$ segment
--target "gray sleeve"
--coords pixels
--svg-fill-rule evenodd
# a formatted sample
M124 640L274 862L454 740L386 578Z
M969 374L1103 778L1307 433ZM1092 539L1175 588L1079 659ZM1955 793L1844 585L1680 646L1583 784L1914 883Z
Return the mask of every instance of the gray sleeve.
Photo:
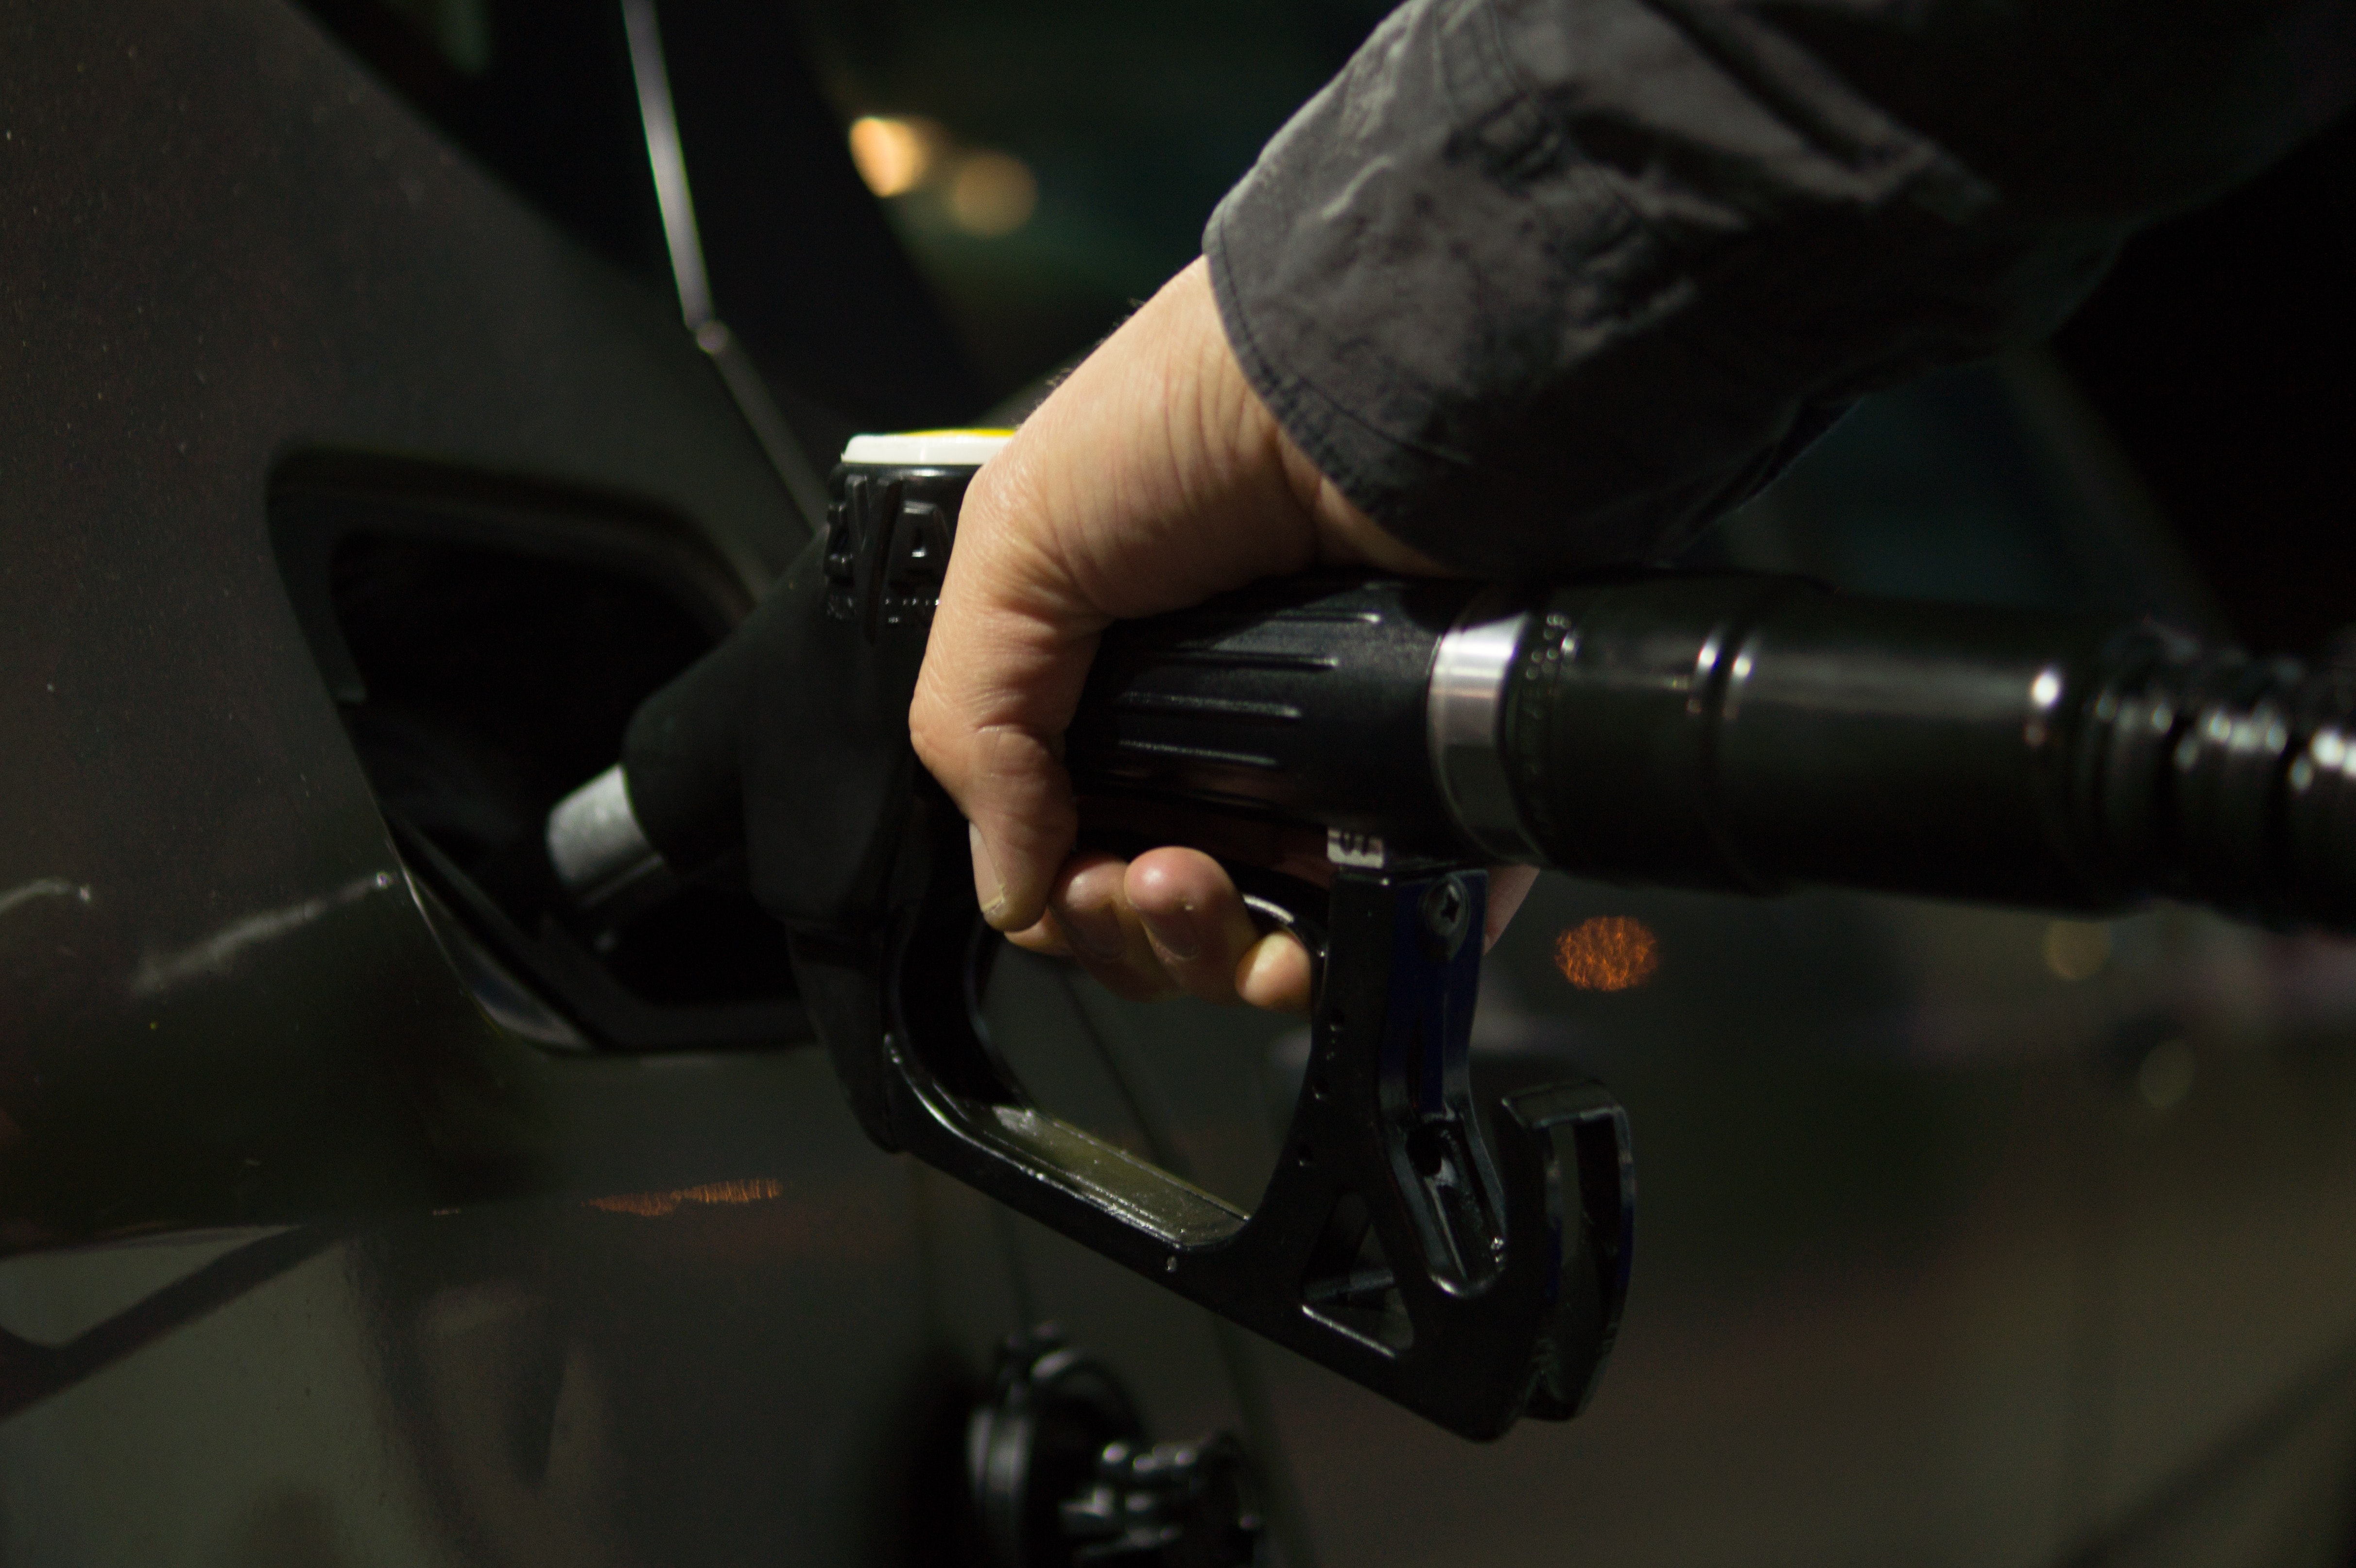
M2330 0L1409 0L1275 139L1213 216L1204 241L1225 325L1249 379L1295 441L1357 503L1398 536L1453 564L1491 573L1646 558L1754 491L1864 392L2050 331L2090 289L2127 232L2242 179L2338 111L2356 88L2356 7Z

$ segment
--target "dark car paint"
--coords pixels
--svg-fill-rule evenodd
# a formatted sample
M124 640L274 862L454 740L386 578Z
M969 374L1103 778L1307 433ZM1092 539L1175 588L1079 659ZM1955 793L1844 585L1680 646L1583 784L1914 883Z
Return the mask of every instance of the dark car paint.
M66 884L10 911L26 1003L12 1008L5 1191L16 1245L55 1244L174 1226L290 1219L581 1181L676 1182L724 1175L767 1140L737 1086L711 1106L688 1071L648 1087L627 1064L555 1062L490 1030L436 950L289 609L266 530L268 485L292 453L399 451L496 474L545 475L662 502L695 518L716 555L750 585L774 572L799 536L710 369L658 304L570 247L434 139L297 17L271 6L19 16L10 47L8 296L16 371L8 380L9 580L7 887ZM637 1130L581 1138L563 1130L584 1115ZM789 1075L785 1059L738 1070Z
M1286 1555L1342 1563L2339 1562L2355 1458L2356 981L2346 949L2158 910L2115 924L2111 964L2079 982L2052 972L2042 918L1826 894L1760 903L1548 882L1500 954L1480 1027L1493 1083L1566 1064L1606 1077L1631 1106L1647 1179L1629 1326L1590 1414L1474 1446L1429 1427L864 1144L812 1051L616 1056L543 1051L487 1014L389 837L283 581L269 506L290 464L372 453L689 520L708 556L750 594L800 542L793 513L712 371L658 293L592 258L453 151L304 17L269 0L34 9L0 16L0 293L11 351L0 386L0 1558L31 1563L923 1562L955 1488L941 1455L994 1337L1055 1317L1119 1370L1165 1433L1238 1428L1273 1475ZM1284 1021L1114 1003L1046 965L1012 962L992 993L997 1033L1045 1100L1248 1200L1271 1157ZM1611 995L1568 990L1547 962L1551 933L1592 912L1644 919L1665 955L1652 986ZM2078 547L2128 555L2055 407L2009 385ZM2162 1105L2138 1076L2181 1041L2191 1091Z

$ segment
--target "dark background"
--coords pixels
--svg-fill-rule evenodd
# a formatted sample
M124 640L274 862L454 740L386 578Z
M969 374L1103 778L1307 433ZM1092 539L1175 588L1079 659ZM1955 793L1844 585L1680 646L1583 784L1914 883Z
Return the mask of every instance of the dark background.
M2150 485L2157 502L2244 640L2255 647L2311 652L2336 629L2356 620L2356 529L2351 529L2351 475L2356 472L2356 313L2349 295L2356 275L2356 121L2343 120L2250 184L2201 211L2156 227L2133 240L2110 276L2053 345Z
M1211 0L1183 7L1105 7L1089 0L805 0L798 5L663 0L660 18L720 312L756 352L815 451L852 429L969 421L1078 356L1194 253L1208 210L1288 114L1344 60L1386 8L1383 0ZM2356 318L2345 298L2356 265L2356 123L2341 123L2220 203L2143 233L2053 347L2128 456L2242 638L2256 647L2313 653L2355 615L2356 536L2347 525ZM313 12L473 153L611 258L669 288L616 5L539 0L311 0ZM1012 153L1036 175L1039 202L1030 222L1001 237L959 233L927 193L879 202L858 183L842 129L860 114L923 115L965 146Z

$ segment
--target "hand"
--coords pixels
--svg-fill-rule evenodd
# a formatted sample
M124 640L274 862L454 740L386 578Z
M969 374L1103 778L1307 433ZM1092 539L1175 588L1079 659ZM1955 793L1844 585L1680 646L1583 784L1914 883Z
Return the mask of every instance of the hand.
M1294 447L1245 379L1226 338L1203 261L1176 276L1058 387L970 484L909 720L916 754L969 820L977 894L988 923L1032 950L1069 954L1118 994L1140 998L1176 994L1305 1011L1311 980L1306 955L1289 936L1259 937L1226 873L1199 849L1160 848L1126 863L1105 854L1071 858L1078 820L1059 750L1100 634L1111 622L1183 608L1252 581L1337 562L1427 575L1441 569L1378 528ZM1510 872L1492 880L1490 934L1501 930L1531 879Z

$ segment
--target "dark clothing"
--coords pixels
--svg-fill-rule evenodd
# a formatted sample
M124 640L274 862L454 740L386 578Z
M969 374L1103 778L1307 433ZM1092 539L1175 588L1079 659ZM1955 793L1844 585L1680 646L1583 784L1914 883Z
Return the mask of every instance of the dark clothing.
M1409 0L1276 138L1212 218L1205 240L1225 325L1249 378L1296 442L1351 497L1396 534L1445 561L1491 573L1649 557L1755 491L1862 393L2048 332L2083 297L2133 228L2209 197L2279 155L2356 95L2356 5L2260 0Z

